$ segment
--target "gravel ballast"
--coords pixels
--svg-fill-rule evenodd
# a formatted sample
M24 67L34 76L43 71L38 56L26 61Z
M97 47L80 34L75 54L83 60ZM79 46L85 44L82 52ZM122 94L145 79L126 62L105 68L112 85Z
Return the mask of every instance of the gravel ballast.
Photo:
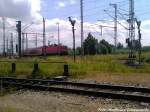
M84 96L79 95L62 93L48 92L41 92L29 91L25 91L21 90L23 91L19 91L13 94L8 95L1 97L0 98L0 112L44 112L100 112L103 110L108 110L113 109L111 110L119 109L123 111L124 110L129 109L127 110L132 110L136 109L140 111L150 112L150 104L139 102L135 102L123 100L115 100L111 99L99 98ZM144 110L142 110L140 109L144 109Z

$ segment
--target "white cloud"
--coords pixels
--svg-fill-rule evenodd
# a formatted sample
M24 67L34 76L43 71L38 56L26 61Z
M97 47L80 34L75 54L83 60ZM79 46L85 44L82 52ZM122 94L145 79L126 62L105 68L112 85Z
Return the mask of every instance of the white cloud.
M55 3L57 4L56 9L64 8L65 7L69 5L73 5L77 3L77 0L59 0Z
M64 2L60 2L62 1L58 2L58 7L65 7L66 5L66 3Z
M43 19L42 18L41 14L40 13L41 9L41 5L42 1L40 0L27 0L30 2L31 6L31 15L34 19L39 20Z
M3 16L6 17L18 19L26 21L34 19L38 19L42 17L41 16L39 12L40 12L41 8L41 0L0 0L0 8L1 6L0 15L2 18Z
M70 4L74 5L74 3L75 5L77 1L75 0L70 0Z
M25 25L31 23L31 21L35 21L35 25L34 23L27 31L28 32L41 32L42 34L42 27L43 29L42 22L42 17L40 13L41 9L41 5L42 1L40 0L0 0L0 5L1 9L0 12L0 16L10 17L8 19L7 17L6 27L7 37L10 37L10 32L14 32L14 37L17 37L16 33L15 29L16 19L21 19ZM47 42L49 40L53 43L57 43L57 27L56 23L59 22L60 24L60 42L70 47L72 47L72 34L70 22L67 20L63 20L58 18L54 18L52 19L47 19L46 22L46 34L47 32L46 38ZM90 32L99 40L104 39L108 41L112 44L114 43L114 38L113 40L114 34L114 29L112 28L103 28L103 36L100 35L101 31L98 25L91 26L94 24L100 24L106 26L111 26L115 25L111 22L95 22L91 23L89 22L85 22L84 25L84 38L86 38L88 33ZM148 28L149 24L150 24L150 20L148 20L142 22L142 41L143 45L150 45L150 38L149 40L150 34L150 28ZM124 28L119 25L118 26L118 41L124 44L125 46L125 40L128 36L126 30L124 30ZM80 21L76 18L77 22L75 26L76 31L76 46L80 46L81 42L80 35ZM72 0L58 0L65 4L65 6L70 4L74 4L78 1ZM1 46L2 44L2 22L0 18L0 44ZM40 34L38 37L39 40L38 43L39 46L42 45L42 37ZM30 35L28 36L29 40L34 40L35 36L36 35ZM30 47L35 47L34 43L33 42L29 42ZM123 21L119 21L125 26L127 24ZM55 38L50 38L53 36ZM15 39L17 43L17 38ZM14 18L15 19L10 19L10 18ZM0 50L2 47L0 46ZM61 6L63 7L62 3ZM3 7L6 6L8 7Z
M47 32L46 39L47 41L50 40L52 45L52 43L57 43L57 27L56 23L59 22L60 24L60 41L61 43L70 47L72 47L73 40L72 39L72 31L71 26L69 21L56 18L52 19L47 19L46 22L46 34ZM102 22L94 22L96 23L85 22L84 25L84 39L86 38L89 32L91 32L93 36L94 36L99 40L100 40L104 39L112 44L114 43L114 29L112 28L103 28L103 36L99 35L101 34L101 30L99 26L100 25L96 25L92 26L94 24L100 24L106 26L113 26L114 24L110 22L108 23L107 21L106 23ZM118 26L118 42L120 42L124 44L125 46L125 39L128 38L127 32L124 28L119 25ZM150 38L149 40L150 33L149 35L150 29L142 29L142 41L143 45L149 45L150 43ZM75 30L76 38L76 46L80 46L81 42L80 33L80 22L78 19L77 22L75 26L76 32ZM42 27L43 29L42 23L38 23L31 26L31 28L29 28L28 32L41 32L42 34ZM42 35L39 35L38 38L40 40L38 43L39 46L42 45L42 39ZM28 35L29 40L35 40L34 39L35 35ZM30 42L29 43L30 47L35 47L35 45L32 41ZM14 23L9 22L9 24L13 25ZM125 27L125 24L122 20L122 23ZM55 38L50 38L53 36ZM32 29L32 31L29 30ZM138 38L137 35L136 38Z
M40 13L41 9L41 0L0 0L0 5L1 9L0 12L0 17L6 17L6 39L9 38L10 38L10 33L13 32L14 32L14 45L16 44L15 42L17 42L16 29L16 22L17 20L21 20L23 22L22 26L24 26L24 24L28 24L32 22L30 21L38 21L42 19L42 17ZM3 35L2 30L2 19L0 19L0 48L2 51L2 43L3 38L2 33Z

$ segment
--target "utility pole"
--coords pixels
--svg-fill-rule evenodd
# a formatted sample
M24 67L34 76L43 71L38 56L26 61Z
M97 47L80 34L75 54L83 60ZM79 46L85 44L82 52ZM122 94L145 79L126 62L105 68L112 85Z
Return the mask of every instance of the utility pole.
M76 61L76 57L75 48L75 31L74 27L76 22L76 20L72 20L70 16L69 19L69 20L72 26L73 38L73 45L74 57L74 63Z
M114 52L116 52L117 46L117 4L109 4L114 7L115 11L114 22L114 46L115 44Z
M22 55L24 55L24 47L25 37L25 33L22 33Z
M28 34L26 32L26 50L28 50Z
M22 53L21 52L21 21L16 21L19 23L15 26L17 27L18 35L18 47L19 49L18 48L19 53L19 57L21 57Z
M48 46L50 46L50 40L48 40Z
M100 36L101 35L102 38L103 32L103 26L102 25L98 26L100 27L101 32Z
M136 57L134 49L134 45L135 35L135 19L134 14L135 16L134 11L134 0L129 0L129 19L127 20L129 24L129 37L131 44L129 54L129 59L131 59L132 63L134 61Z
M45 18L43 16L43 56L46 57L46 44L45 31Z
M11 49L10 47L11 51L11 56L15 55L14 54L13 43L13 33L11 33Z
M138 27L138 38L139 36L138 41L139 45L138 43L139 46L138 47L139 51L138 49L139 60L139 64L141 64L141 46L142 48L141 41L141 35L142 37L140 26L141 28L141 21L138 21L136 18L136 22Z
M101 34L100 34L102 37L103 33L103 28L113 28L114 29L116 27L102 25L99 25L100 31L101 29ZM99 20L97 21L101 21L103 20Z
M36 49L37 47L37 39L38 41L37 36L38 36L36 32L35 43Z
M60 31L59 22L57 23L58 31L58 47L57 51L58 49L58 53L60 56L60 45L59 47L60 43Z
M9 52L8 47L8 38L7 36L6 45L7 52L6 54L8 57Z
M84 55L84 48L83 44L84 38L83 25L83 0L80 0L80 4L81 14L81 52L82 58Z
M5 17L2 18L3 22L3 56L5 56L6 55L5 50Z

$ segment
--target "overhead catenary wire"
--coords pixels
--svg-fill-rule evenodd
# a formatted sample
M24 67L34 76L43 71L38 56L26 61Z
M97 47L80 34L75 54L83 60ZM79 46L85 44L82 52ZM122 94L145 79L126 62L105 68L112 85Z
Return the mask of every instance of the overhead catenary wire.
M103 15L103 12L101 12L101 9L103 9L107 8L105 4L104 6L103 2L102 4L97 4L101 1L93 0L84 0L84 4L88 3L88 2L92 3L92 5L88 7L86 5L84 6L84 10L85 12L83 16L85 20L86 21L90 21L88 20L93 19L93 22L96 18L96 20L100 18L106 18L106 14L104 12L104 16L100 16ZM119 21L121 20L124 19L125 20L128 15L125 14L125 10L123 14L122 11L118 12L118 17L121 19L119 20L118 20L118 24L125 28L126 30L127 28L122 21ZM80 10L78 8L77 10L71 11L67 14L63 16L62 17L62 18L66 18L71 14L73 15L77 13L77 16L74 16L78 18L81 16L78 14ZM119 6L122 6L124 4L128 5L128 1L127 3L126 0L121 0L118 2L119 1L115 2L115 3L119 5L118 9L120 10L120 8L123 8ZM145 12L138 13L135 15L149 14L149 12L147 11ZM33 28L28 28L31 29L33 30ZM57 16L59 17L62 15ZM95 3L95 7L94 5ZM98 16L95 16L96 15Z

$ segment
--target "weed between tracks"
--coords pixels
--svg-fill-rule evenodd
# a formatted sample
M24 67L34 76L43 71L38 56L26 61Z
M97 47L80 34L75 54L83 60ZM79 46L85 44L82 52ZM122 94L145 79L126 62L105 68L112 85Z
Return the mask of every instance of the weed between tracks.
M71 76L71 77L76 78L95 77L94 76L98 77L103 77L106 75L104 74L112 75L116 76L116 74L123 76L125 75L136 74L146 74L145 76L149 79L150 76L147 74L150 74L150 64L146 63L145 64L143 67L139 68L132 68L125 65L123 63L122 59L124 59L128 56L127 55L123 55L119 54L121 55L103 55L87 56L86 55L84 59L82 59L79 57L77 57L77 59L76 63L74 63L72 57L66 56L60 56L62 57L54 56L50 56L45 60L37 57L31 58L24 58L16 60L10 60L12 61L16 61L17 65L16 70L16 72L12 74L11 71L11 63L5 62L0 62L0 75L7 76L27 77L31 75L33 70L33 65L35 62L46 61L51 61L60 62L64 61L68 63L69 67L69 72ZM39 67L40 69L38 73L36 74L36 78L50 78L57 75L62 75L63 73L63 65L65 64L59 63L39 63ZM150 53L144 53L145 59L150 57ZM1 59L1 61L8 61L10 59ZM32 61L32 63L25 63L23 62L28 62L26 61ZM19 62L22 61L22 63Z

